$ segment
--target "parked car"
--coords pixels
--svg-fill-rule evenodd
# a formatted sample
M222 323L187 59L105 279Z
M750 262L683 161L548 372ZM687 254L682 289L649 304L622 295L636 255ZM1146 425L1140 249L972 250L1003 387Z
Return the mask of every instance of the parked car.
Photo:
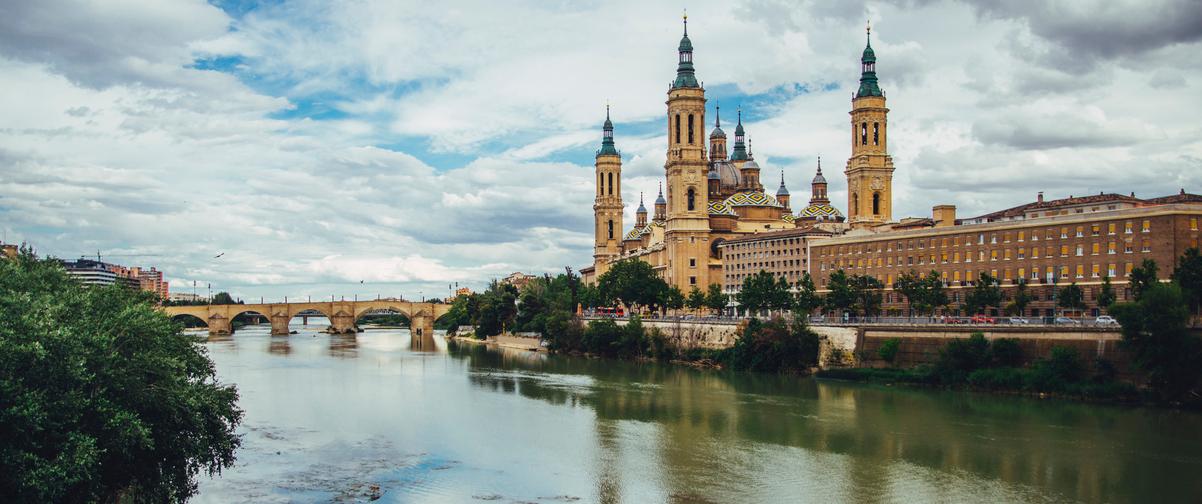
M1011 324L1029 324L1029 321L1027 319L1020 317L1010 317L1007 321Z
M976 324L996 324L997 322L995 318L984 315L974 315L971 319L971 323Z
M1055 324L1062 324L1079 325L1082 323L1078 320L1067 317L1055 317Z
M1107 315L1100 315L1095 320L1095 324L1100 325L1119 325L1118 321L1111 316Z

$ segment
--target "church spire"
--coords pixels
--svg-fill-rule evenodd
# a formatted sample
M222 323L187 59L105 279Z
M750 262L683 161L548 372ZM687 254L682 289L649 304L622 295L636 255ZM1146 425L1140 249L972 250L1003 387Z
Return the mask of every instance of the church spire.
M684 31L682 38L678 47L678 54L679 58L678 65L677 76L672 86L673 89L680 88L696 88L700 87L696 79L693 64L693 48L687 33L687 12L683 15Z
M607 103L606 108L606 119L603 125L603 140L601 149L597 152L597 156L606 155L617 155L619 154L615 147L613 137L613 125L610 116L610 107Z
M856 94L856 98L867 96L884 96L878 85L878 81L875 69L876 58L870 42L871 27L869 23L866 28L867 36L866 48L863 51L861 60L862 66L862 73L860 81L860 86Z
M741 121L741 108L739 108L737 114L737 123L735 131L735 142L731 156L731 161L746 161L748 158L745 142L745 133Z
M778 190L776 194L778 196L788 196L789 192L785 184L785 179L783 169L781 171L781 177L780 184Z

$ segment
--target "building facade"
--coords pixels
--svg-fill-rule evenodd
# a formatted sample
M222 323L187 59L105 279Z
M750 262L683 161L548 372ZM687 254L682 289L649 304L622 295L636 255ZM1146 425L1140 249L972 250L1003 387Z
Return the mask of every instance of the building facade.
M687 18L678 48L677 76L667 90L667 136L663 183L655 203L655 214L649 219L641 198L634 226L616 241L615 231L622 225L621 156L615 146L613 125L608 114L604 124L602 145L596 156L595 235L594 264L580 270L584 282L594 282L617 260L640 260L649 263L661 278L683 291L728 283L723 267L722 244L759 233L816 228L838 233L846 224L842 213L829 204L820 166L815 180L821 180L821 195L795 215L783 176L774 196L766 193L761 178L761 167L756 160L739 111L736 115L733 144L728 152L727 136L721 125L720 110L715 106L713 129L705 136L707 104L705 90L697 79L692 41L687 33ZM875 122L878 129L877 144L866 145L849 160L849 172L867 180L865 187L872 187L877 178L891 182L892 163L888 160L882 140L884 124L883 94L875 87L875 59L868 68L874 73L863 78L874 83L853 106L853 119ZM887 185L877 190L878 208L891 209L891 203L879 203L890 196Z
M885 284L883 309L886 313L905 314L907 307L905 298L892 290L897 277L911 271L921 274L937 271L949 290L950 303L943 314L963 314L962 303L983 272L999 280L1006 298L1011 299L1019 283L1025 283L1034 300L1021 316L1050 316L1057 312L1054 300L1056 290L1074 282L1084 290L1087 312L1098 313L1097 298L1104 277L1109 277L1119 301L1130 300L1129 274L1147 258L1157 262L1159 278L1167 280L1182 252L1199 244L1199 221L1202 217L1202 196L1182 193L1178 196L1145 200L1114 194L1038 202L975 218L962 220L960 225L923 227L871 234L839 236L811 243L808 255L811 274L820 292L826 289L830 274L841 269L848 274L871 275ZM990 315L1000 315L1002 307L991 307Z

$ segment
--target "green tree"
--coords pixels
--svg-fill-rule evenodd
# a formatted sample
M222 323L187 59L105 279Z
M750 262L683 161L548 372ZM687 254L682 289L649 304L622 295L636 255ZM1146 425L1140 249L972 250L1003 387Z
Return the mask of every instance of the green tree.
M1132 352L1134 364L1148 373L1149 383L1165 400L1176 401L1180 400L1199 401L1199 385L1202 380L1202 340L1189 334L1188 325L1190 317L1187 298L1182 289L1175 282L1170 284L1150 284L1136 301L1114 304L1110 310L1121 324L1124 344Z
M753 314L766 309L773 309L781 307L781 300L789 297L787 282L783 283L778 282L774 275L762 270L744 279L740 292L736 295L736 299L740 306Z
M906 297L907 301L909 315L913 315L915 304L921 301L924 295L923 282L919 279L921 278L915 270L912 269L901 273L893 284L894 291Z
M1158 267L1155 261L1151 259L1144 259L1140 266L1133 268L1128 277L1133 299L1138 300L1141 298L1143 292L1158 283Z
M241 439L234 433L242 417L236 388L220 384L200 338L181 333L181 327L153 306L154 296L117 287L84 287L69 277L56 260L39 260L28 252L10 260L0 260L0 423L0 494L9 502L183 502L196 493L196 476L202 471L213 474L232 465Z
M1085 309L1086 305L1084 299L1084 290L1073 281L1070 285L1060 288L1057 294L1057 305L1060 307L1070 311L1080 311Z
M500 334L505 331L512 329L517 313L517 306L518 290L512 285L498 282L494 279L487 290L480 295L476 337L481 338Z
M691 310L697 311L706 305L706 294L696 286L693 286L688 295L685 304Z
M815 310L821 307L823 302L822 298L817 292L812 278L808 272L805 272L798 283L793 308L799 315L807 317Z
M1196 312L1202 302L1202 256L1197 248L1191 247L1179 258L1177 267L1172 276L1173 280L1178 284L1189 301L1191 312Z
M997 279L987 273L982 272L973 288L967 295L965 299L965 304L966 308L970 314L983 314L988 307L1000 307L1003 298L1001 289Z
M850 279L843 269L830 273L828 284L828 293L825 297L825 304L828 309L841 315L850 311L855 306L857 297L855 292L850 283Z
M705 298L705 306L710 309L718 313L725 308L728 302L728 296L722 292L722 288L720 284L715 283L709 285Z
M849 281L853 293L855 310L865 317L875 316L879 313L883 298L882 293L883 285L881 281L870 275L857 275L850 276Z
M1033 297L1030 293L1026 280L1020 280L1016 287L1014 295L1009 306L1011 309L1010 314L1025 315L1027 306L1033 301Z
M614 301L620 302L636 312L639 307L654 307L665 299L665 292L668 288L667 283L656 275L649 263L635 259L626 259L613 264L598 280L598 288L600 292L600 298L607 304Z
M670 310L679 310L685 306L685 297L681 290L675 286L671 286L661 291L661 298L658 304L664 308Z
M218 305L241 304L240 302L234 300L228 292L223 291L216 294L212 297L211 304Z
M1108 275L1102 277L1102 283L1096 301L1100 309L1108 311L1111 305L1113 305L1116 300L1116 295L1112 285L1110 277Z

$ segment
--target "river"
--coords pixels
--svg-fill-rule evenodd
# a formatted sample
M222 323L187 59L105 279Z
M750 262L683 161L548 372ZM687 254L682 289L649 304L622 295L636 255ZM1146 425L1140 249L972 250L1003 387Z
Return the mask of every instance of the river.
M206 343L222 381L238 385L245 416L237 464L213 479L202 475L197 502L364 502L378 495L378 502L681 502L1202 502L1202 415L1158 409L1105 406L1027 398L853 384L792 377L696 370L678 366L578 358L499 350L476 345L412 344L407 330L369 330L356 336L330 336L296 324L299 334L271 337L267 326L252 326Z

